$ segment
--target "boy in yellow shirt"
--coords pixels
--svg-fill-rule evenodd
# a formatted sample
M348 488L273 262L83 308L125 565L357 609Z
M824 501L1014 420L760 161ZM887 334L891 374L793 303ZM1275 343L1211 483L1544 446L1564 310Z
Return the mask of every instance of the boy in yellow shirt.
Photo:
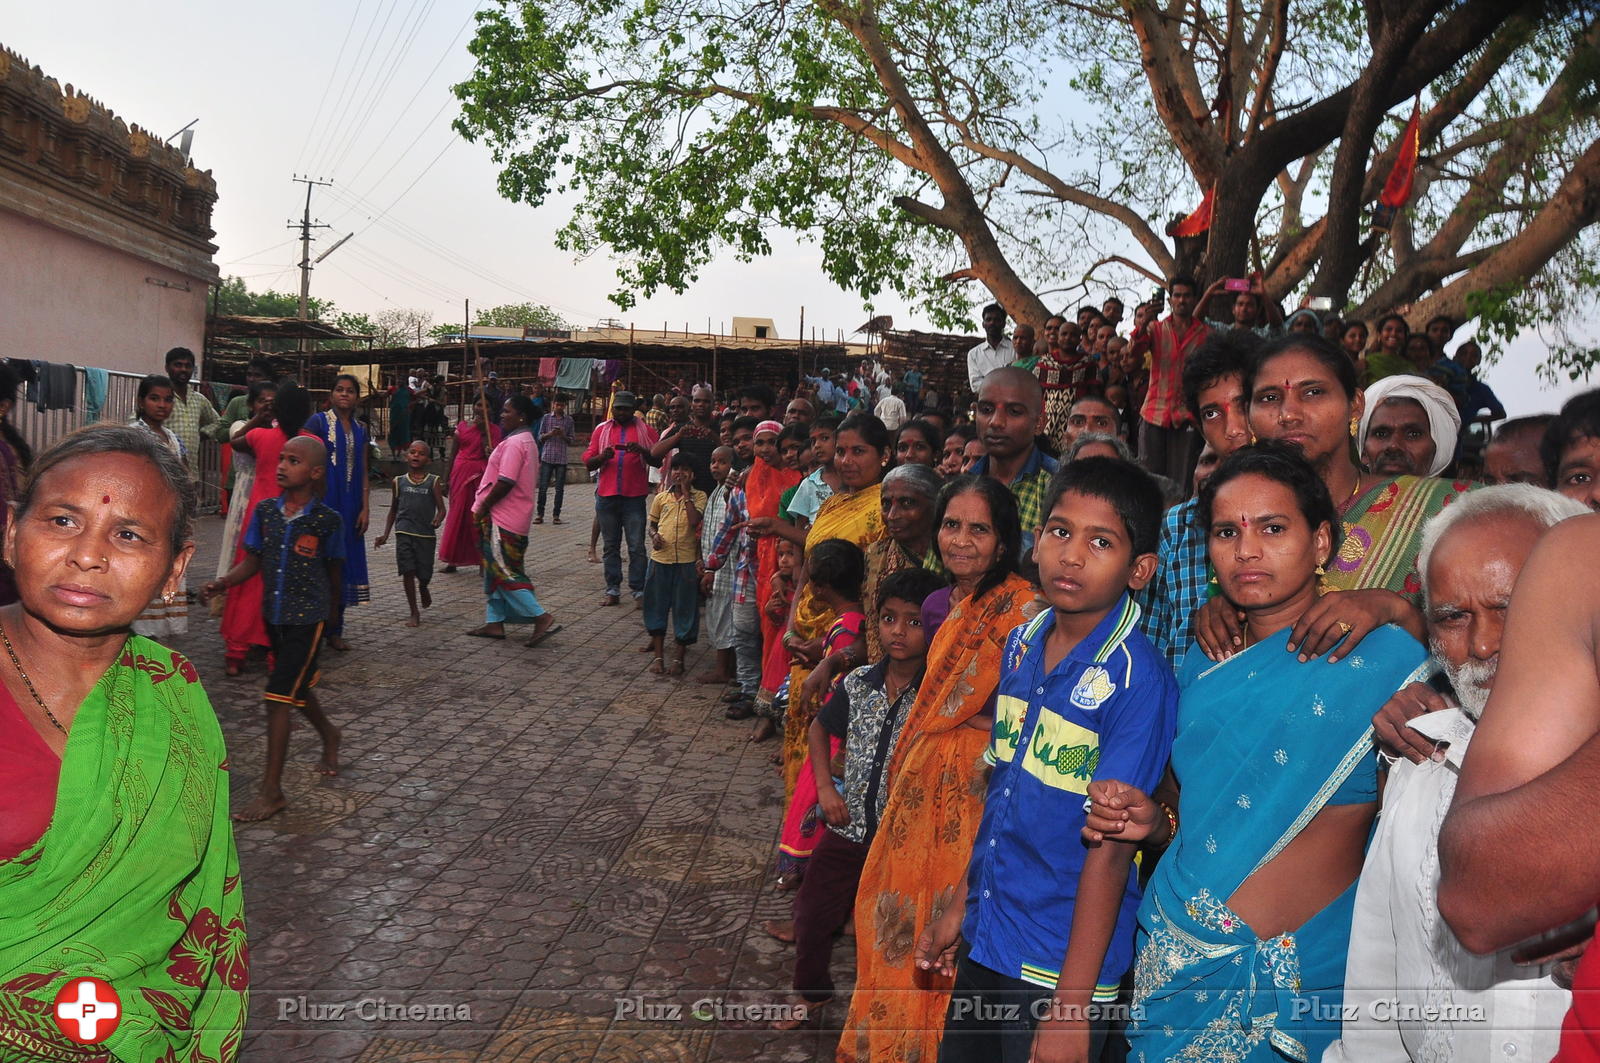
M658 675L682 676L687 647L697 641L699 624L699 595L696 565L699 548L699 532L708 496L692 486L699 467L697 458L680 450L672 462L670 485L652 496L647 519L650 548L642 603L643 619L650 638L651 672ZM670 617L677 649L671 668L664 668L663 645Z

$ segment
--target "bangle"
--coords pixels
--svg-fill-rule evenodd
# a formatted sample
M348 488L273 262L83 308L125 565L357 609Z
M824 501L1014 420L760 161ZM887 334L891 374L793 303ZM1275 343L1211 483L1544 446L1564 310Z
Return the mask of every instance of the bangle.
M1170 806L1163 802L1158 802L1159 806L1165 814L1169 825L1169 836L1166 844L1170 845L1178 830L1178 820L1175 810Z

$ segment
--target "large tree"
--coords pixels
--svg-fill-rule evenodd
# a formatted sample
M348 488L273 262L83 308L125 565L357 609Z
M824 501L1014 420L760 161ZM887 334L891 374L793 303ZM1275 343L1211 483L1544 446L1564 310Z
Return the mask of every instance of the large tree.
M456 88L464 109L456 127L494 150L504 196L538 205L552 192L576 193L577 208L558 240L580 254L606 248L620 257L618 304L663 287L682 290L719 251L761 255L774 225L818 238L829 277L867 299L886 289L914 299L942 324L964 321L979 281L1017 318L1039 320L1064 294L1192 269L1204 280L1260 269L1273 296L1322 295L1364 317L1399 306L1415 317L1479 315L1506 334L1532 323L1567 323L1593 291L1600 263L1590 227L1600 216L1596 14L1588 0L1137 0L849 0L503 0L479 16L473 77ZM1364 218L1390 170L1413 99L1420 102L1421 158L1412 202L1387 235L1369 234ZM1214 224L1200 240L1169 240L1165 220L1192 208L1214 189Z

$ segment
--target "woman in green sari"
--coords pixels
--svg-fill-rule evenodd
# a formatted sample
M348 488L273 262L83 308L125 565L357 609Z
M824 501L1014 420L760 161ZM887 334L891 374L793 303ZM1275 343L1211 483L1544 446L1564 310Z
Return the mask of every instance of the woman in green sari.
M1285 442L1300 450L1326 485L1341 520L1339 548L1326 566L1322 587L1345 593L1323 596L1292 629L1286 647L1303 661L1330 652L1330 664L1349 654L1369 633L1390 622L1420 638L1424 636L1416 562L1423 523L1473 485L1430 477L1376 475L1357 465L1354 444L1365 402L1349 357L1320 336L1288 336L1263 346L1255 356L1247 385L1250 424L1254 438ZM1196 612L1195 640L1212 660L1221 660L1242 648L1243 614L1218 595Z
M39 459L4 535L5 556L15 570L21 601L0 611L0 846L0 1059L110 1059L141 1063L227 1063L237 1055L246 1013L248 970L238 863L228 816L227 758L220 729L191 662L130 630L131 621L151 599L179 594L194 547L189 530L196 500L186 467L152 436L136 428L96 425L69 436ZM89 1049L68 1039L56 1021L54 1000L67 983L85 976L103 980L120 999L116 1022L93 1023L96 1042Z

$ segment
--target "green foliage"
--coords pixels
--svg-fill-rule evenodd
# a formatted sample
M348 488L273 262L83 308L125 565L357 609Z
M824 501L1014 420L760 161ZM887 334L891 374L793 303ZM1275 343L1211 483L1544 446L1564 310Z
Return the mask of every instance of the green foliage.
M617 260L616 306L626 309L662 289L682 292L720 254L748 260L768 252L775 227L815 242L825 276L868 303L886 291L912 302L940 328L971 328L971 307L988 293L946 277L966 274L991 234L1006 265L1052 306L1147 287L1143 274L1107 260L1116 255L1151 265L1131 237L1135 223L1160 233L1166 218L1193 210L1203 191L1154 100L1151 71L1132 23L1144 0L1082 0L1051 6L1008 0L823 0L499 0L477 16L472 76L454 88L462 106L457 131L491 149L503 196L535 207L562 193L577 201L557 243L578 255L606 252ZM1465 209L1471 235L1442 254L1463 260L1516 236L1595 135L1600 61L1582 33L1593 15L1551 16L1495 72L1487 88L1428 145L1405 235L1419 248ZM1172 82L1177 111L1228 158L1239 146L1219 140L1256 111L1248 77L1233 100L1222 83L1245 67L1255 76L1268 34L1251 31L1267 6L1196 0L1166 30L1182 72ZM1288 32L1261 122L1268 127L1353 84L1370 58L1369 5L1361 0L1289 0ZM1509 331L1576 321L1600 271L1600 247L1579 235L1545 271L1549 278L1492 307L1486 322ZM1288 169L1255 209L1259 257L1265 264L1311 228L1324 208L1335 150L1323 144ZM1367 262L1350 296L1365 311L1405 267L1385 241ZM1477 177L1512 136L1526 138L1526 157L1488 199ZM1424 111L1462 82L1486 49L1479 49L1421 93ZM985 230L950 220L953 182L979 203ZM1533 121L1532 111L1557 78L1570 79L1570 104ZM1070 203L1054 189L1063 186L1102 198L1139 221ZM1228 18L1238 17L1255 53L1228 58ZM1392 114L1376 138L1375 152L1391 144L1406 116ZM1050 175L1056 186L1003 159L1009 152ZM1288 303L1313 279L1315 259L1292 282ZM1381 309L1412 303L1420 293L1407 292Z
M528 302L493 307L475 312L473 324L479 326L509 328L527 328L551 330L566 329L568 325L559 313L547 306Z
M247 288L243 279L237 276L225 277L216 294L216 313L229 316L296 317L299 311L299 297L297 293L286 293L273 291L253 292ZM308 314L313 319L324 319L335 309L331 302L313 296L308 299Z

